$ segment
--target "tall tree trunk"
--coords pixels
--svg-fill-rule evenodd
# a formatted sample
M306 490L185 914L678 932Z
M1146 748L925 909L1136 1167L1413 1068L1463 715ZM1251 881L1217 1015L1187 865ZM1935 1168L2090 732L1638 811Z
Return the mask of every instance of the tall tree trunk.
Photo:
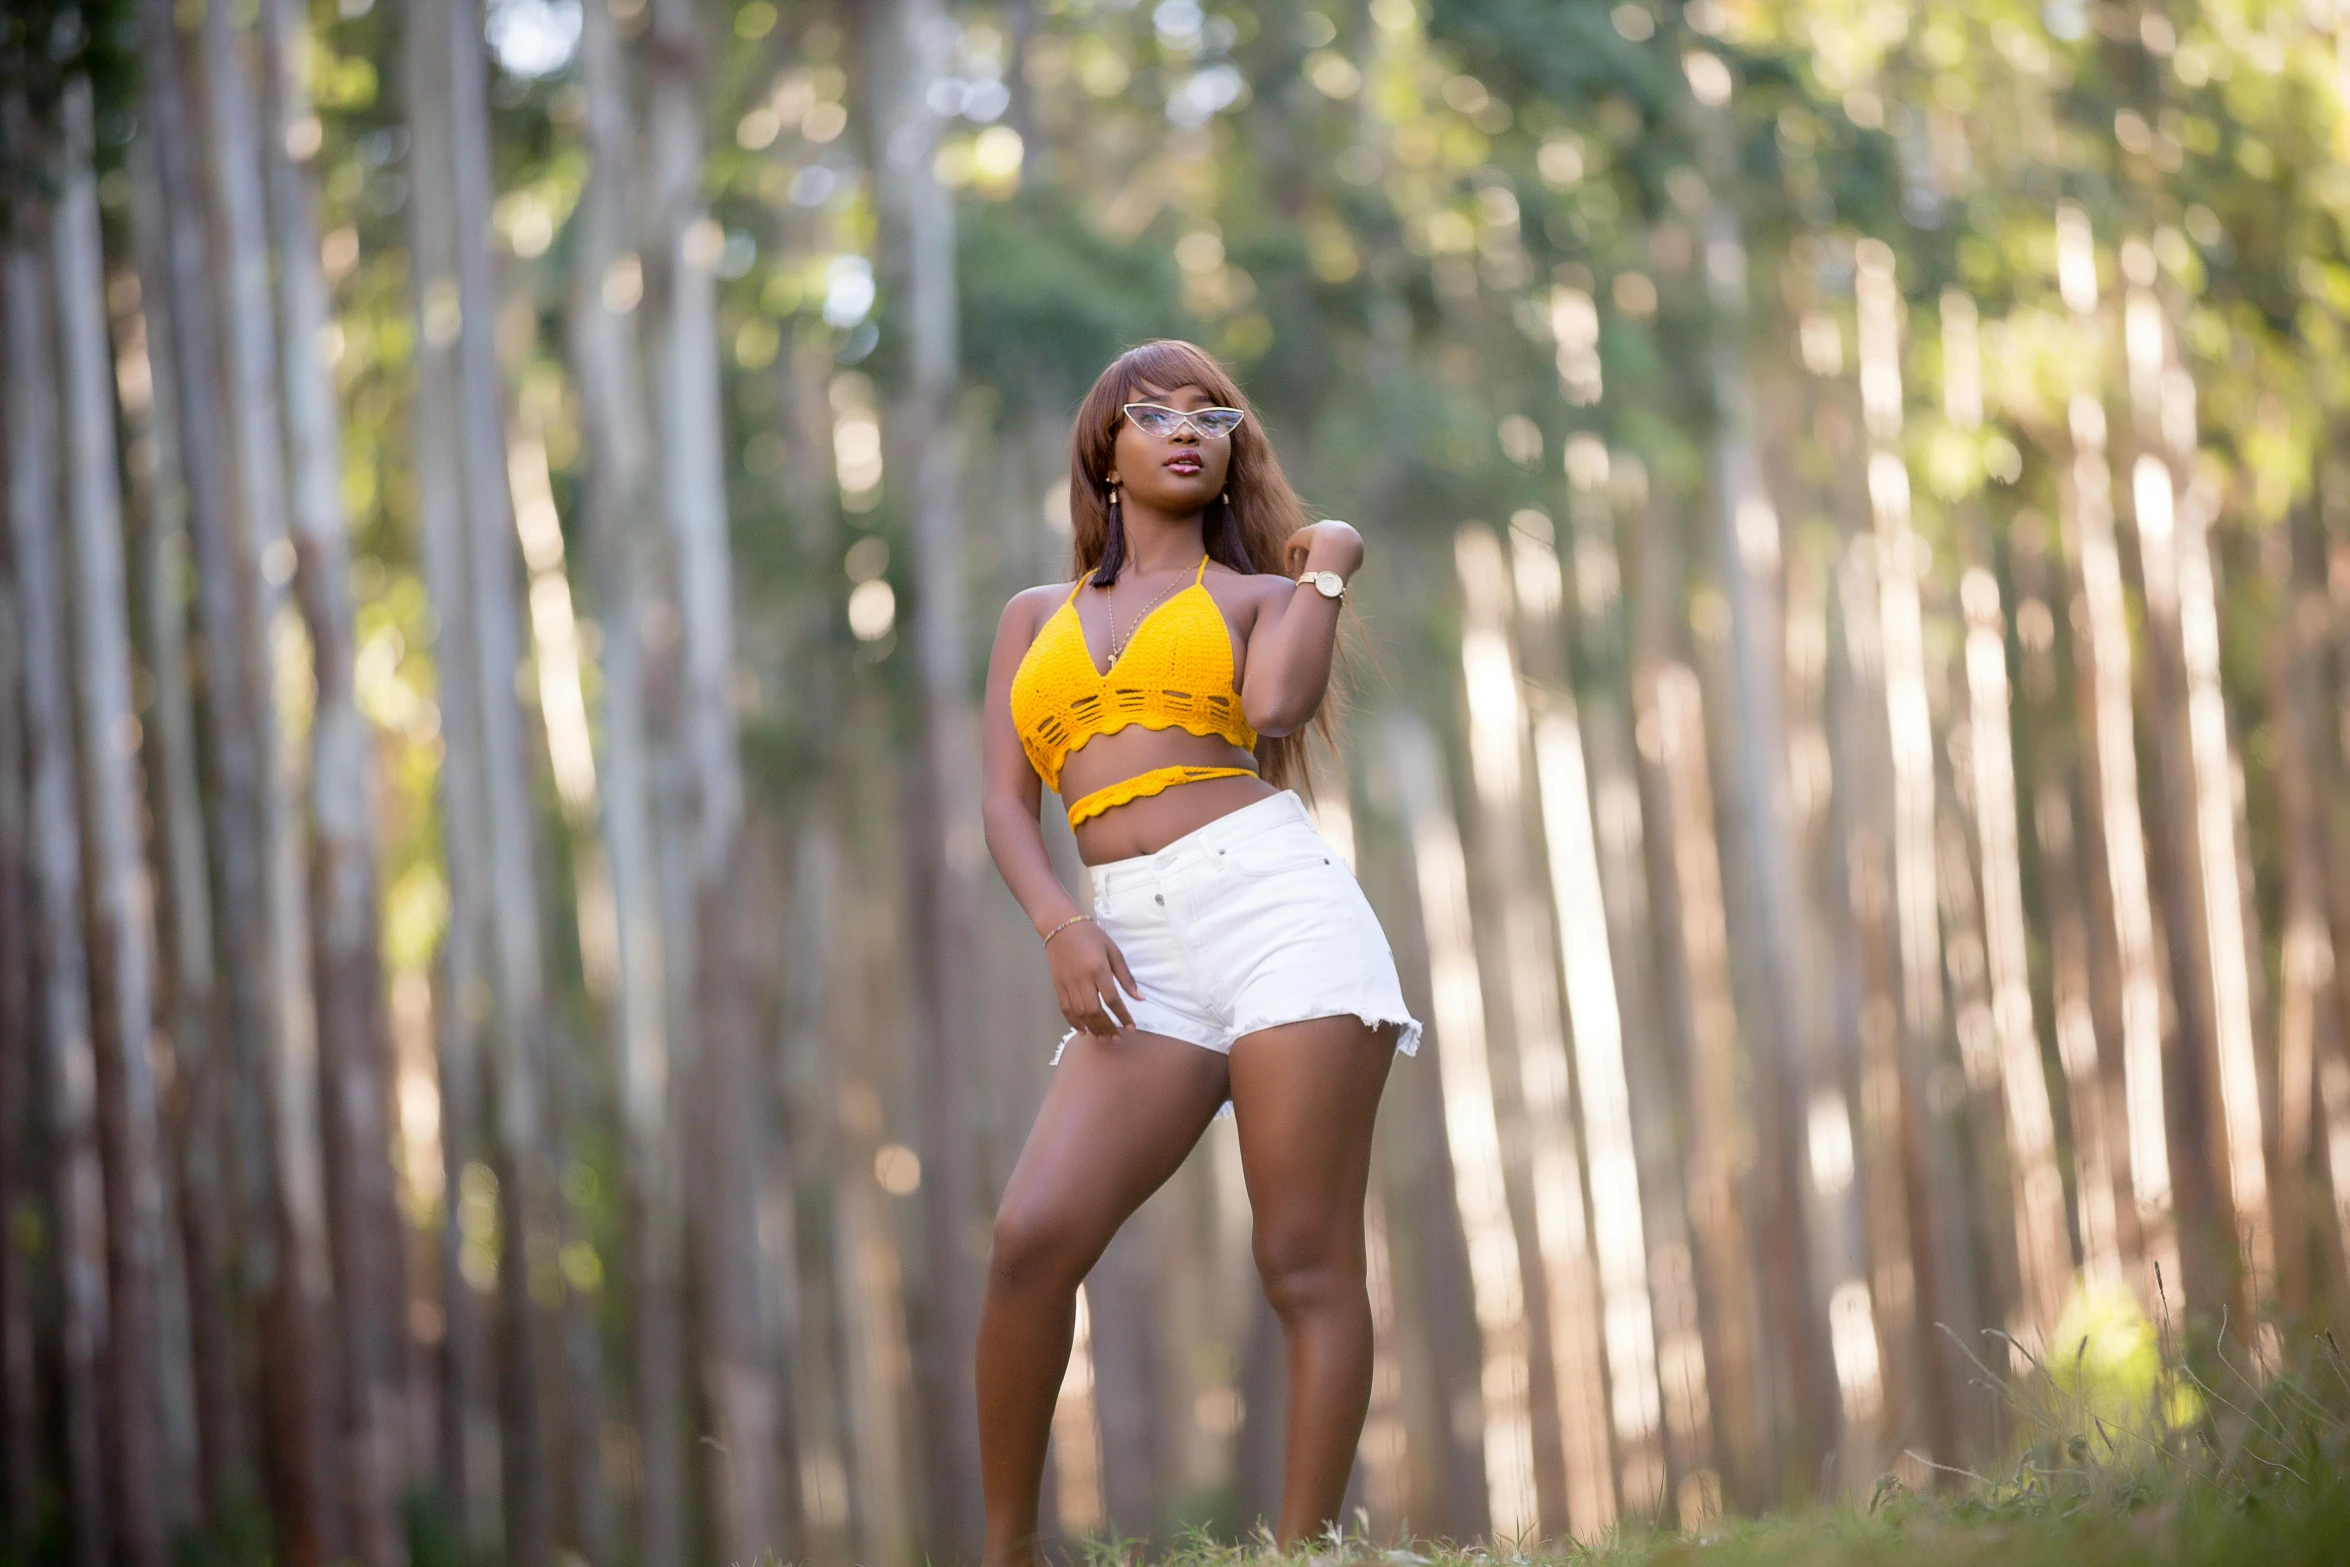
M842 1346L856 1548L867 1560L904 1561L915 1551L919 1530L918 1448L909 1446L917 1402L913 1348L908 1325L898 1226L873 1175L882 1132L882 1106L869 1053L872 1021L888 987L902 983L902 950L895 939L907 920L894 882L865 909L846 896L827 900L842 915L828 947L855 982L837 987L826 1015L828 1074L836 1086L837 1159L828 1174L836 1205L835 1264L847 1305Z
M21 698L22 650L11 549L0 554L0 1222L15 1227L21 1215L38 1213L39 1185L33 1173L31 1139L36 1035L29 909L31 845L25 795L25 741ZM42 1465L35 1333L33 1260L22 1246L0 1246L0 1536L15 1542L34 1526ZM6 472L11 431L0 431L0 476Z
M349 588L348 532L342 506L340 432L335 392L318 347L330 323L330 305L320 264L313 171L292 154L313 122L305 79L311 43L300 0L267 0L262 7L264 147L278 265L282 385L291 469L290 508L295 557L293 586L309 636L315 672L310 761L310 949L319 1038L320 1127L341 1343L343 1446L353 1545L364 1567L399 1567L407 1555L400 1513L406 1482L405 1257L391 1164L390 1040L382 987L370 787L371 731L355 700L355 628Z
M2162 1031L2163 997L2139 791L2130 639L2116 544L2105 410L2093 391L2075 390L2067 407L2072 462L2060 488L2068 551L2077 561L2086 625L2076 661L2081 676L2084 726L2093 736L2094 816L2102 843L2116 969L2130 1179L2147 1276L2133 1281L2143 1302L2176 1323L2191 1300L2179 1275L2180 1243L2169 1138ZM2093 238L2085 212L2068 202L2059 206L2055 234L2059 288L2084 343L2100 341ZM2193 1182L2202 1166L2198 1160L2185 1174Z
M1805 1475L1830 1441L1819 1425L1834 1379L1821 1333L1834 1283L1823 1277L1807 1231L1798 1130L1804 1113L1794 1099L1824 1042L1810 964L1800 947L1804 927L1794 866L1782 701L1783 642L1773 582L1779 561L1779 521L1766 489L1756 442L1754 397L1741 346L1748 306L1744 236L1728 192L1736 177L1731 124L1720 102L1691 105L1706 174L1716 189L1700 220L1712 303L1722 318L1714 333L1708 374L1718 423L1709 457L1717 575L1729 605L1737 753L1731 765L1735 835L1745 859L1736 882L1756 945L1753 966L1766 1011L1747 1041L1754 1065L1755 1210L1761 1225L1752 1242L1783 1265L1761 1269L1763 1318L1772 1352L1762 1359L1768 1426L1779 1437L1781 1473Z
M685 1559L681 1283L684 1197L671 1103L663 947L647 759L644 618L667 597L655 569L653 459L634 313L643 288L643 265L632 247L628 197L635 134L629 91L608 0L586 0L580 54L591 172L581 196L569 334L592 457L584 510L587 561L602 638L602 828L612 876L618 943L617 1001L614 1018L631 1230L630 1290L634 1411L640 1453L635 1550L646 1567L668 1567Z
M1839 509L1845 521L1836 580L1843 634L1836 639L1827 707L1832 778L1833 880L1838 890L1842 1046L1851 1076L1848 1109L1855 1181L1861 1194L1869 1270L1869 1323L1848 1305L1847 1332L1840 1342L1839 1385L1848 1423L1873 1425L1891 1450L1933 1443L1929 1315L1919 1304L1911 1212L1912 1177L1901 1045L1899 940L1893 912L1891 787L1874 543L1866 521L1865 464L1857 459L1858 430L1852 429ZM1875 1355L1872 1363L1865 1326L1873 1326Z
M819 798L804 812L792 852L792 875L782 988L785 1000L776 1064L790 1117L783 1164L795 1199L806 1193L793 1233L800 1242L800 1320L791 1345L794 1413L801 1464L802 1549L811 1557L848 1554L852 1544L847 1437L851 1421L843 1350L849 1317L859 1309L851 1294L855 1276L838 1266L839 1214L832 1200L837 1165L834 1138L838 1101L826 1024L833 959L830 937L838 911L840 842L827 802Z
M2033 1012L2028 957L2028 929L2022 882L2015 769L2011 749L2005 634L1995 577L1977 567L1962 582L1961 597L1970 628L1965 653L1969 692L1973 812L1982 863L1982 910L1991 1020L2005 1112L2018 1272L2022 1286L2022 1320L2009 1328L2045 1345L2071 1284L2073 1254L2064 1211L2062 1177L2057 1165L2054 1125Z
M234 501L211 563L224 620L217 627L207 613L207 666L213 694L232 676L243 684L255 854L251 902L233 898L231 906L255 911L237 960L258 987L251 1027L239 1026L236 1101L248 1209L243 1229L247 1286L261 1312L261 1374L272 1382L269 1441L281 1541L292 1567L344 1550L343 1465L333 1454L331 1347L320 1314L332 1290L323 1254L323 1198L316 1160L315 1085L316 1022L308 979L307 912L298 820L279 715L275 627L295 558L287 527L284 454L259 133L240 31L223 5L212 5L201 20L199 50L212 241L209 277L221 315L219 377L199 395L223 399Z
M263 813L268 713L252 675L247 597L253 583L238 537L236 478L223 411L223 372L205 187L190 71L173 5L150 0L141 7L147 115L160 201L147 291L165 300L175 428L186 487L187 521L205 673L205 824L219 899L242 916L210 927L217 947L206 956L226 980L200 1034L174 1040L187 1089L182 1156L190 1205L184 1216L191 1275L225 1307L226 1339L207 1375L215 1443L214 1504L245 1499L250 1458L231 1414L258 1377L261 1471L283 1551L297 1565L317 1558L317 1494L309 1427L311 1380L300 1319L276 1263L288 1230L277 1191L275 1145L249 1115L250 1097L239 1089L255 1064L274 1060L280 1028L279 978L269 924L250 912L266 908L270 848ZM208 922L192 904L174 916L194 922L180 939L190 942Z
M555 1542L556 1305L562 1288L554 1257L554 1187L545 1123L546 1006L533 814L515 678L521 652L514 530L494 329L496 293L488 229L493 187L482 18L474 0L434 0L411 11L410 113L417 294L424 345L437 353L419 362L419 468L446 463L453 476L427 532L427 571L444 641L441 653L452 891L450 1006L473 1013L455 1065L485 1072L490 1110L480 1127L494 1153L500 1334L497 1373L504 1550L519 1567L546 1567ZM461 869L457 858L470 849L482 857ZM446 411L422 407L435 396L446 399Z
M1929 1088L1948 1055L1936 845L1935 758L1918 579L1921 548L1911 522L1909 473L1897 447L1904 417L1897 291L1890 247L1872 240L1857 248L1858 356L1864 424L1870 436L1867 479L1877 566L1876 620L1893 788L1893 900L1900 955L1902 1054L1908 1122L1919 1180L1912 1193L1918 1297L1927 1319L1949 1329L1929 1336L1925 1358L1933 1379L1925 1390L1931 1442L1947 1463L1962 1450L1967 1376L1965 1349L1976 1341L1978 1290L1969 1235L1968 1192L1952 1128Z
M690 949L674 956L695 979L697 1071L688 1087L707 1200L695 1205L702 1315L701 1370L705 1396L719 1426L718 1541L735 1558L778 1547L789 1498L776 1486L782 1429L761 1326L762 1278L758 1237L763 1097L755 1091L759 1053L744 949L743 798L733 692L735 656L714 274L721 236L703 201L704 53L693 0L654 0L651 25L649 147L653 198L648 239L663 292L659 364L662 492L675 555L682 640L680 766L695 929Z
M2100 830L2120 987L2120 1018L2130 1182L2148 1277L2133 1281L2150 1311L2160 1302L2175 1316L2189 1303L2179 1279L2179 1240L2173 1202L2161 1031L2162 1000L2138 791L2130 670L2131 656L2112 521L2110 476L2104 456L2104 412L2094 399L2077 394L2070 409L2074 456L2065 495L2070 548L2079 563L2088 632L2077 651L2093 745L2096 821Z
M1628 709L1631 661L1607 449L1593 436L1570 439L1568 461L1580 659L1575 668L1581 743L1589 765L1591 817L1605 930L1638 1178L1672 1497L1682 1527L1697 1528L1719 1511L1721 1489L1671 1076L1662 1041L1662 1007L1656 992L1644 821ZM1540 609L1527 601L1527 557L1538 558L1538 541L1513 536L1527 668L1537 683L1571 689L1563 623L1544 631ZM1631 464L1622 475L1627 492L1645 483L1645 472ZM1556 648L1538 656L1546 640Z
M2136 1249L2123 1238L2130 1212L2117 1167L2117 1119L2111 1112L2108 1064L2100 1045L2089 921L2080 896L2090 874L2077 839L2075 725L2068 723L2057 663L2053 582L2046 553L2045 524L2035 514L2013 527L2011 558L2018 597L2016 621L2023 717L2014 732L2031 740L2025 762L2049 937L2049 984L2056 1049L2065 1077L2065 1114L2070 1135L2074 1222L2085 1274L2101 1282L2125 1278L2124 1258Z
M489 882L473 615L470 597L456 343L462 324L455 271L456 219L451 194L451 80L443 8L419 4L404 19L405 106L411 136L410 265L417 329L412 415L421 562L435 621L434 645L443 748L438 792L450 905L440 958L437 1055L446 1181L441 1266L445 1320L442 1373L441 1488L467 1542L475 1550L494 1549L501 1533L501 1408L492 1389L498 1362L492 1346L494 1262L480 1257L468 1224L477 1177L493 1160L483 1059L489 1019L488 924Z
M2125 301L2124 332L2138 445L2132 489L2148 615L2155 633L2154 684L2160 695L2166 792L2189 820L2164 840L2181 857L2173 872L2181 898L2171 903L2173 938L2200 962L2194 986L2205 1032L2192 1042L2201 1055L2196 1080L2217 1087L2219 1134L2194 1151L2214 1168L2223 1234L2211 1237L2232 1302L2253 1314L2255 1363L2274 1370L2282 1353L2272 1319L2276 1241L2270 1213L2251 952L2236 841L2235 763L2220 675L2220 633L2208 530L2220 502L2213 486L2190 479L2197 452L2195 384L2178 357L2163 307L2149 287L2153 259L2141 242L2125 245L2125 269L2139 274Z
M58 1373L64 1446L61 1480L71 1561L79 1567L101 1567L113 1560L116 1501L109 1473L114 1422L108 1416L111 1364L106 1194L99 1147L97 1072L89 999L89 968L82 921L82 872L63 578L55 548L65 523L58 510L56 377L50 328L54 318L37 237L20 231L0 257L6 345L9 540L20 615L31 881L31 928L42 1059L37 1081L49 1163L50 1223L58 1280Z
M2313 507L2296 508L2281 536L2269 539L2265 551L2285 624L2272 649L2269 672L2280 741L2277 778L2283 844L2284 902L2277 1068L2277 1178L2275 1190L2279 1303L2288 1321L2309 1315L2318 1295L2311 1260L2323 1250L2310 1179L2321 1060L2329 1065L2342 1058L2344 1017L2334 988L2339 954L2326 898L2333 834L2326 814L2339 778L2333 748L2325 744L2329 623L2323 534Z
M1697 686L1671 644L1685 595L1676 518L1660 496L1650 493L1630 565L1636 590L1631 693L1642 764L1640 783L1648 852L1663 1034L1675 1061L1687 1140L1687 1223L1695 1241L1697 1296L1724 1483L1719 1489L1745 1505L1759 1505L1772 1490L1756 1346L1760 1310L1747 1260L1743 1204L1734 1161L1740 1135L1735 1088L1736 1020L1729 995L1719 861Z
M1535 1251L1542 1265L1539 1287L1527 1293L1541 1304L1542 1332L1532 1359L1536 1388L1548 1382L1556 1410L1536 1409L1537 1454L1548 1445L1542 1415L1552 1413L1563 1464L1567 1521L1577 1538L1595 1538L1614 1524L1618 1506L1616 1456L1611 1449L1608 1378L1614 1375L1627 1412L1648 1413L1641 1384L1654 1391L1653 1341L1621 1316L1626 1280L1605 1278L1595 1266L1582 1159L1571 1116L1569 1063L1561 1016L1551 912L1540 899L1526 814L1526 720L1509 633L1510 584L1504 559L1490 531L1464 527L1455 537L1455 567L1465 598L1461 646L1473 780L1478 798L1476 845L1478 877L1499 913L1499 940L1486 943L1502 957L1490 1013L1502 1025L1493 1031L1514 1046L1503 1058L1514 1067ZM1646 1510L1657 1488L1653 1425L1636 1418L1617 1422L1630 1505ZM1623 1332L1603 1334L1602 1319L1610 1309Z
M69 85L64 106L63 180L51 234L67 498L74 693L79 728L93 1030L100 1134L105 1157L111 1348L108 1363L108 1447L114 1475L112 1518L118 1560L134 1567L164 1567L170 1552L171 1512L185 1510L193 1478L174 1469L164 1439L165 1196L153 1056L150 895L139 814L138 721L133 711L111 349L103 299L104 268L92 148L92 94L85 78Z
M872 40L885 84L876 142L891 271L902 281L908 303L910 380L895 421L913 468L914 641L920 734L913 803L917 971L923 1002L920 1071L930 1303L919 1355L935 1543L945 1550L968 1551L977 1544L980 1519L971 1347L975 1340L976 1214L973 1156L964 1118L976 977L973 971L979 844L972 808L978 751L964 613L965 590L954 198L933 172L938 119L926 102L927 87L944 71L954 29L940 0L895 0L874 10Z
M131 465L137 511L134 578L140 652L154 694L144 729L154 856L162 873L157 912L158 1016L170 1042L174 1086L165 1110L187 1316L202 1518L213 1519L224 1501L252 1492L244 1400L239 1390L235 1289L227 1228L232 1211L224 1181L217 1086L222 1055L209 858L206 850L183 579L187 569L191 478L204 462L183 462L176 312L170 236L154 128L149 124L130 149L133 223L141 283L138 321L148 389L144 457Z
M1479 1414L1490 1530L1498 1537L1525 1537L1538 1523L1532 1423L1530 1338L1520 1251L1509 1208L1488 1049L1483 988L1478 970L1466 866L1436 747L1423 724L1399 717L1388 727L1385 749L1407 825L1430 964L1433 1037L1458 1219L1468 1250L1482 1363Z
M38 1211L38 1185L33 1176L31 1138L35 1001L28 913L31 848L25 794L21 626L11 550L0 554L0 1223L17 1224L19 1215ZM32 1259L21 1246L0 1247L0 1532L12 1542L33 1525L41 1467ZM5 479L12 430L0 429L0 481Z

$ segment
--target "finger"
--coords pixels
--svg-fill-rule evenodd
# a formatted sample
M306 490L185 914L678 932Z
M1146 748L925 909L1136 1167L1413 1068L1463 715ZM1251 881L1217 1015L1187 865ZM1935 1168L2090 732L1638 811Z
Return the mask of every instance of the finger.
M1105 974L1105 983L1102 989L1102 997L1107 1009L1120 1020L1123 1026L1130 1029L1134 1026L1132 1017L1125 1000L1120 993L1114 978Z
M1124 992L1138 1000L1143 998L1143 994L1120 950L1112 943L1109 947L1109 961L1115 976Z
M1120 1031L1117 1023L1097 1006L1091 1018L1089 1030L1101 1039L1110 1039Z

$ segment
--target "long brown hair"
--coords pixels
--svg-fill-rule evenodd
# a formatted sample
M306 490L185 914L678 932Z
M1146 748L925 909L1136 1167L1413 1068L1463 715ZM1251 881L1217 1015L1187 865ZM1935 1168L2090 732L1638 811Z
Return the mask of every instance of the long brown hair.
M1249 414L1233 433L1225 490L1202 517L1203 539L1209 558L1241 574L1282 574L1284 543L1310 519L1305 505L1289 483L1252 407L1233 377L1213 355L1188 341L1168 339L1145 343L1125 352L1103 371L1079 407L1073 430L1069 497L1072 526L1071 578L1110 587L1127 564L1127 539L1108 479L1125 404L1184 386L1197 386L1220 404ZM1311 795L1306 731L1278 737L1260 737L1255 750L1260 773L1269 783ZM1334 688L1314 717L1310 731L1331 744L1337 693Z

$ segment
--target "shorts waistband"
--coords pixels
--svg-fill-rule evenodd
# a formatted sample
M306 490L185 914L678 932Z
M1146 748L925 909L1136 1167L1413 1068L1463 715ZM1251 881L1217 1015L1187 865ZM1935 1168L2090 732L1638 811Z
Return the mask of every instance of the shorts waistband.
M1089 867L1090 881L1096 895L1142 881L1155 880L1187 864L1204 863L1218 853L1285 826L1302 824L1311 829L1311 819L1296 792L1285 790L1208 822L1154 853Z

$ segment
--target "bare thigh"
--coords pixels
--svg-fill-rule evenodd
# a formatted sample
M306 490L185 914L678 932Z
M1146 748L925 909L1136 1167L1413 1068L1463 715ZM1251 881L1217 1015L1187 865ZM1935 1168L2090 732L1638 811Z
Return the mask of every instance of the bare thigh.
M1231 1058L1231 1079L1246 1186L1255 1210L1259 1250L1322 1252L1333 1244L1358 1254L1376 1111L1393 1057L1392 1033L1372 1030L1351 1015L1281 1025L1237 1040Z
M1069 1041L1004 1193L996 1223L996 1271L1020 1273L1037 1268L1083 1276L1123 1221L1180 1166L1227 1095L1229 1072L1224 1056L1186 1041L1130 1030L1106 1040L1080 1033Z

